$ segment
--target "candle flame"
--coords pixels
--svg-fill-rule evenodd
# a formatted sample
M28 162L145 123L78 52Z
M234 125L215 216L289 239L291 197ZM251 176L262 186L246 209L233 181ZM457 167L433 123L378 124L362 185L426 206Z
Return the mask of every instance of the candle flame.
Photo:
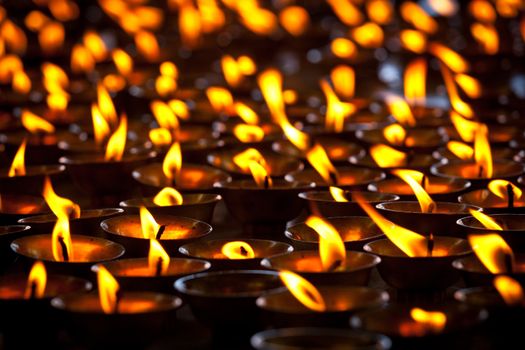
M435 42L431 42L428 46L428 51L433 55L439 59L446 67L455 73L466 73L470 68L469 64L460 54L448 47L440 43Z
M389 1L385 0L376 0L374 1L370 1L366 2L366 6L367 14L370 19L376 23L380 25L384 25L389 24L392 20L394 13L393 6Z
M488 128L486 124L480 124L475 132L474 143L474 157L475 161L479 168L479 177L488 178L492 178L493 174L493 166L492 155L490 145L488 138Z
M166 206L181 205L183 202L183 197L181 193L174 188L170 187L165 187L160 191L159 191L152 201L158 206Z
M150 130L148 134L149 138L155 146L161 148L170 146L172 143L172 136L171 131L165 128L155 128Z
M306 31L310 24L310 17L307 10L300 6L288 6L282 10L279 14L279 21L282 26L287 32L296 37L300 36Z
M161 228L161 225L158 224L155 219L146 207L142 206L139 209L141 228L144 239L149 239L151 240L156 238L157 234Z
M154 276L165 275L168 269L170 261L170 258L168 254L161 245L158 240L154 239L150 239L150 244L148 256L148 265L150 270Z
M97 105L103 117L107 120L109 124L114 126L118 123L116 110L110 95L104 85L99 83L97 86Z
M523 305L525 300L525 294L523 288L518 281L510 277L506 276L496 276L493 282L494 286L503 299L506 304L511 306L516 305Z
M234 110L234 102L233 97L230 91L225 88L212 86L206 89L206 95L211 105L215 112L220 113L233 114Z
M47 134L55 132L55 128L50 122L26 109L23 109L21 116L21 120L23 125L29 132L34 134L43 133L47 133Z
M353 39L361 46L365 48L378 48L382 46L384 38L384 34L382 28L377 24L373 22L367 22L351 30L351 34Z
M310 143L310 139L309 135L303 132L296 128L287 120L283 120L280 125L286 137L293 145L299 149L304 152L308 149Z
M118 295L120 287L117 281L105 267L101 265L98 265L97 276L98 289L99 295L99 299L101 307L104 313L109 314L118 312Z
M90 30L85 32L83 36L83 44L90 52L97 62L100 62L106 59L108 53L107 48L104 42L98 33L94 31Z
M336 202L348 202L348 200L345 195L345 191L339 187L331 186L329 188L329 191L331 195Z
M461 139L465 142L474 142L476 132L480 127L480 123L464 118L458 113L451 111L450 116L453 124Z
M415 28L428 34L434 34L438 29L438 23L422 8L414 2L403 2L400 9L402 18L407 22L414 26Z
M480 82L475 78L469 75L465 74L457 74L454 78L455 81L462 90L471 98L478 98L481 96L482 88Z
M176 131L180 125L178 119L173 111L168 104L159 100L155 100L150 103L150 108L157 122L161 128L173 131Z
M343 59L350 59L354 58L357 54L358 50L355 44L349 39L340 37L335 39L331 42L330 46L332 53L336 56Z
M184 120L188 120L190 116L190 112L188 106L184 101L176 99L171 99L173 100L168 101L168 104L171 109L175 115L179 118Z
M252 160L248 162L249 169L258 187L267 189L268 188L273 186L273 182L271 178L268 173L267 169L257 161Z
M13 73L13 75L12 86L13 90L21 94L28 94L31 90L32 84L30 79L26 73L22 70L18 70Z
M346 259L346 250L342 239L339 233L332 224L320 217L316 216L309 216L306 221L306 225L313 229L319 236L319 252L322 265L324 271L335 271L342 268L344 266Z
M440 333L444 328L446 324L447 320L446 314L442 312L436 311L427 311L423 309L419 308L412 308L410 312L411 318L419 324L423 326L427 330L433 333Z
M280 126L283 122L285 118L285 114L283 94L283 79L281 74L277 69L270 68L262 72L258 77L257 81L266 103L270 111L272 117Z
M414 117L410 107L406 101L402 98L396 95L388 93L385 97L385 101L390 111L394 117L399 123L403 125L414 126L416 125L416 121Z
M154 34L148 31L144 30L139 30L134 36L134 40L137 50L146 60L150 62L154 62L158 60L160 56L160 50L159 45L157 39Z
M499 36L497 30L493 25L476 22L472 24L470 29L471 33L474 38L482 47L485 53L489 55L494 55L498 53L499 49Z
M69 218L66 216L60 216L56 222L53 229L52 234L52 252L54 260L59 262L70 261L73 254L71 236L70 231Z
M43 189L42 194L47 204L51 210L58 219L76 218L80 218L81 211L80 206L69 199L57 195L53 188L50 178L46 177L44 181Z
M436 208L436 204L425 190L421 183L425 180L425 175L419 171L402 169L394 170L393 169L392 174L400 178L410 186L416 196L421 208L421 213L432 213Z
M187 47L192 48L198 45L201 37L202 28L203 24L198 10L193 6L192 2L184 1L179 8L179 23L178 21L179 30L183 44Z
M406 153L403 152L384 144L377 144L372 146L371 146L369 151L371 156L377 165L382 168L387 168L398 167L406 165L407 157Z
M103 145L110 133L110 129L109 125L107 121L103 116L97 104L93 103L91 107L92 120L94 133L95 142L99 146Z
M336 15L341 22L348 26L355 26L359 24L363 21L363 15L357 6L350 0L327 0L328 5L329 4Z
M168 76L164 75L160 75L156 78L155 83L155 89L160 96L165 97L166 97L172 94L176 91L177 87L177 83L175 78Z
M126 141L127 137L127 118L125 114L122 114L120 120L118 127L115 132L111 136L107 144L105 155L105 161L121 161L125 150Z
M81 44L77 44L72 48L71 55L71 68L74 73L89 73L93 71L96 63L94 58L91 53L86 47Z
M246 123L251 125L255 125L259 124L259 117L255 111L247 105L241 102L236 102L234 105L234 109L236 114Z
M33 265L30 271L27 282L24 298L29 299L35 298L39 299L44 297L47 280L47 273L43 261L36 261Z
M451 114L456 112L467 118L471 118L475 115L470 105L463 101L460 97L452 75L450 71L445 67L441 64L441 70L442 74L449 97L450 103L453 109L451 112Z
M457 157L463 160L469 160L473 158L474 154L474 149L470 146L462 142L456 141L449 141L447 144L447 149L451 152Z
M471 209L469 209L469 213L483 225L484 227L492 230L503 231L503 228L491 217L481 212Z
M407 133L405 129L399 124L391 124L383 129L383 135L388 142L393 145L400 146L404 144L405 144L405 140L407 139Z
M112 59L116 67L120 74L124 76L128 76L132 73L133 69L133 61L130 55L125 51L121 49L117 48L112 51Z
M317 143L311 148L307 151L306 156L307 159L312 166L321 176L326 183L333 184L337 184L339 175L335 167L330 160L324 148L321 144Z
M236 138L240 141L244 143L260 142L264 139L265 133L263 129L257 125L243 124L238 124L234 126L233 132Z
M318 289L308 281L296 273L289 271L280 271L279 276L292 295L302 304L309 309L318 312L322 312L326 311L326 307L324 299Z
M267 168L267 163L263 156L257 149L253 148L249 148L241 152L240 152L233 157L233 162L244 172L249 172L249 163L254 161L260 164L265 168Z
M326 97L327 102L326 111L326 117L325 122L327 130L333 131L339 133L343 131L344 127L344 122L346 117L354 113L357 109L355 105L351 103L345 102L340 101L330 85L324 78L320 82L321 87Z
M65 36L65 31L63 25L59 22L53 21L49 21L42 27L38 34L38 38L39 44L43 52L47 54L51 54L55 53L63 47L64 40Z
M427 47L427 38L424 32L416 30L409 29L405 29L400 32L400 39L402 44L404 48L418 54L424 53Z
M241 241L233 241L224 244L221 249L221 253L229 259L236 260L247 259L251 259L255 258L255 253L253 249L247 242Z
M8 173L8 177L21 176L25 176L26 174L25 161L25 153L26 149L27 139L24 138L16 153L9 170Z
M425 58L417 58L408 63L404 75L404 92L406 100L412 105L416 105L421 106L425 104L426 88L427 63Z
M484 234L482 235L468 235L468 240L475 254L482 263L492 274L507 273L512 272L514 261L514 255L512 250L501 236L497 234Z
M511 192L515 199L520 199L522 195L522 190L512 183L508 181L500 179L492 180L488 185L489 191L498 197L507 200L509 196L509 187L511 190Z
M470 14L478 21L491 23L495 21L497 17L496 11L495 10L490 2L485 0L477 0L469 3L468 10Z
M353 68L349 66L345 65L339 65L332 69L330 75L330 79L334 87L335 92L340 96L346 99L350 99L354 96L355 88L355 72Z
M242 56L237 59L234 58L230 55L224 55L221 59L221 66L224 77L229 86L234 87L238 87L243 80L245 76L250 75L255 73L256 67L255 63L250 57L246 56Z
M179 177L182 164L182 155L180 146L180 142L174 142L171 146L166 155L163 161L162 167L163 173L167 179L171 182L177 182Z

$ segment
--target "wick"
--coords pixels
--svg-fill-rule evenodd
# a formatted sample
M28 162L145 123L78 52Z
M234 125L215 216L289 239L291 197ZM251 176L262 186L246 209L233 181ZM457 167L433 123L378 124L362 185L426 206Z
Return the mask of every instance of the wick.
M64 261L69 261L69 255L68 250L63 237L59 236L61 237L58 237L58 241L61 247L63 255Z
M36 281L32 281L31 283L30 290L30 299L35 299L36 297L36 291L37 285Z
M240 250L240 254L244 256L247 256L248 252L242 245L239 250Z
M123 292L119 289L116 293L115 307L114 312L116 314L118 314L118 311L120 303L123 298Z
M269 187L269 177L266 175L264 178L264 189L268 189Z
M160 257L159 257L156 265L156 269L155 276L161 276L162 272L162 267L163 259Z
M329 272L330 272L334 271L342 265L342 261L340 260L336 260L331 266L330 265L328 269L326 270Z
M424 174L421 180L421 184L422 188L426 190L427 176L425 175Z
M511 254L507 253L505 253L504 256L504 261L506 268L507 273L512 273L514 272L513 263L513 258Z
M158 232L157 230L156 239L159 240L160 240L166 228L166 225L160 225Z
M506 186L508 201L508 208L513 208L514 206L514 191L513 187L510 183Z
M432 233L429 234L427 241L427 255L428 257L432 257L432 255L434 247L434 237Z
M480 164L478 171L478 178L482 178L483 177L484 167L481 165Z
M337 173L336 173L332 171L329 172L329 177L332 183L332 184L337 185L338 183L338 177Z

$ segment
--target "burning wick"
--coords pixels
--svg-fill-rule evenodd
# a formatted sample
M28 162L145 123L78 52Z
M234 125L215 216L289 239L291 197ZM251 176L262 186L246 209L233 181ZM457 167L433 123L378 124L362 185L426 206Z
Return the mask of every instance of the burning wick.
M482 178L483 177L484 167L481 165L480 164L478 171L478 178Z
M342 267L342 260L338 260L340 259L336 260L327 268L327 272L331 272L336 271L341 265Z
M434 248L434 237L432 233L431 232L427 240L427 255L428 257L432 257L433 250Z
M508 205L507 203L508 208L513 208L514 206L514 190L512 184L508 183L506 187L508 200Z
M61 236L57 238L62 250L63 256L64 261L68 262L69 260L69 253L67 247L67 246L63 237Z
M120 289L116 292L115 296L116 298L115 303L114 314L118 314L120 312L118 312L120 301L121 301L123 297L123 293L121 289Z
M427 180L427 176L425 175L423 175L421 179L421 187L425 190L427 190L426 186Z
M240 246L240 254L244 256L247 256L248 255L248 251L242 246Z
M35 299L36 297L37 284L36 281L32 281L30 287L30 292L29 299Z
M166 228L166 225L160 225L158 230L156 234L156 239L159 240L160 240Z
M163 261L162 257L159 257L157 261L155 273L155 276L161 276L162 272L162 267Z
M336 172L330 171L329 173L329 177L332 183L332 184L337 185L338 185L338 174Z
M264 178L264 189L268 189L270 185L270 180L267 174Z

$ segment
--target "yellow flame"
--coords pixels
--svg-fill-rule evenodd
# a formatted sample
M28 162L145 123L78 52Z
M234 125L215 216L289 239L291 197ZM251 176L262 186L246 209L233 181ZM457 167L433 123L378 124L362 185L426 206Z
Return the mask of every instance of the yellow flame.
M394 117L399 123L403 125L414 126L416 125L416 121L414 117L411 109L407 102L402 98L396 95L392 94L387 94L385 97L385 101L390 111Z
M174 62L168 61L163 61L159 66L159 70L161 75L170 77L176 79L178 78L178 69Z
M118 294L120 287L117 281L105 267L101 265L98 265L97 276L97 280L99 296L100 304L102 309L104 313L109 314L116 313L118 310Z
M178 142L172 144L165 157L162 165L163 173L168 180L176 183L178 180L180 172L182 165L182 155L180 145Z
M26 94L30 92L31 90L32 84L30 79L26 73L22 70L17 70L19 71L14 72L13 76L12 85L13 90L21 94Z
M328 5L329 4L336 15L341 22L348 26L355 26L361 23L363 19L363 15L360 11L358 7L350 0L327 0Z
M499 179L497 180L492 180L488 185L488 189L495 195L500 198L504 199L508 199L508 188L510 187L515 198L517 199L521 198L522 194L522 190L512 183L508 181Z
M107 121L102 115L99 108L98 108L97 104L93 103L91 107L92 120L94 133L95 142L99 146L103 144L110 133L110 128Z
M380 25L385 25L391 22L394 14L393 7L389 0L374 0L372 1L367 1L366 4L367 15L371 20Z
M471 26L471 33L475 40L482 46L485 53L489 55L493 55L499 52L499 36L496 28L492 25L485 24L481 23L473 23Z
M237 6L237 8L241 23L248 29L258 35L269 35L277 29L277 23L278 21L276 15L271 11L263 8L258 5L257 1L241 1Z
M345 65L339 65L331 70L330 77L331 81L334 87L335 92L340 96L346 99L350 99L354 96L355 88L355 72L353 68L349 66Z
M236 60L232 56L228 55L224 55L221 59L221 66L224 77L229 86L236 87L242 82L244 76L240 70L240 69Z
M470 68L469 63L459 54L455 51L448 47L440 43L433 42L429 44L428 49L431 54L435 56L452 71L455 73L466 73Z
M71 62L70 64L73 72L78 73L88 73L93 71L96 63L94 58L91 53L86 47L81 44L77 44L72 48L71 55Z
M340 58L345 59L350 59L356 56L358 51L356 45L349 39L340 37L333 40L330 45L331 50L334 55Z
M473 142L475 138L476 132L480 127L480 123L463 118L461 115L451 110L450 116L453 124L456 130L461 138L464 142Z
M159 191L152 201L158 206L168 206L179 205L183 203L183 197L179 191L174 188L170 187L165 187L160 191Z
M328 82L324 78L320 82L321 87L326 97L327 101L326 121L325 121L327 129L336 132L342 132L344 128L344 123L345 119L348 115L352 114L357 110L356 106L351 103L345 102L341 102L337 96Z
M59 262L71 260L73 254L71 237L70 232L69 218L67 216L63 217L59 217L53 229L52 234L52 252L54 260Z
M150 108L157 122L161 128L167 129L172 131L172 132L178 129L180 124L175 114L168 104L159 100L155 100L150 103Z
M342 239L339 233L332 224L320 217L316 216L309 216L306 221L306 225L313 229L319 236L319 252L323 270L328 271L332 271L336 270L344 265L346 260L346 250Z
M234 104L234 108L236 113L245 123L253 125L259 124L259 117L255 111L247 105L241 102L237 102Z
M150 62L154 62L158 60L160 56L160 50L159 45L157 39L153 33L144 30L140 30L135 34L134 39L135 44L139 53Z
M79 9L76 3L68 0L55 0L49 2L48 6L50 11L54 17L58 20L62 22L70 21L78 18L79 13Z
M403 2L400 9L402 18L407 22L413 25L415 28L428 34L434 34L438 29L438 23L422 8L414 2Z
M257 149L253 148L249 148L241 152L240 152L233 157L233 161L242 171L247 172L249 171L249 164L252 160L260 164L265 168L267 167L266 161L261 153Z
M369 151L371 156L377 165L382 168L387 168L398 167L406 165L407 157L406 153L403 152L384 144L377 144L372 146L371 146Z
M108 141L105 156L106 161L121 161L124 154L127 136L127 118L125 114L123 114L120 119L119 125L117 129L111 136Z
M242 124L238 124L234 126L233 132L236 138L240 141L244 143L260 142L264 138L265 134L263 129L257 125Z
M101 113L108 122L112 125L117 125L117 115L115 107L109 93L103 84L97 84L97 104L99 109Z
M202 29L203 24L198 10L193 6L192 2L185 1L179 9L179 30L184 46L192 48L198 44L200 40Z
M450 112L456 112L468 118L473 118L474 113L470 105L463 101L460 97L452 75L450 71L445 67L441 65L441 70L442 74L449 97L450 103L453 109L454 110Z
M342 189L337 187L331 186L329 187L329 191L331 195L336 202L348 202L348 200L345 195L345 191Z
M434 333L440 333L444 328L446 324L447 320L446 314L442 312L436 311L427 311L420 308L411 308L410 315L412 319L422 325L427 329L432 331Z
M219 87L210 87L206 89L206 94L208 99L214 110L218 113L225 113L230 114L233 108L234 103L233 101L233 97L229 90L225 88Z
M428 241L426 237L400 226L394 224L386 219L380 214L368 203L360 196L356 195L356 200L361 207L375 223L393 244L394 244L409 257L421 257L428 256Z
M519 282L510 277L506 276L496 276L493 283L498 292L504 300L506 304L511 305L522 305L525 299L525 295L522 287Z
M427 64L426 59L422 58L416 58L408 64L404 73L404 92L406 100L412 105L418 105L420 106L425 104L426 88L426 84Z
M44 297L47 280L47 273L43 261L36 261L33 265L29 274L28 278L25 292L24 297L25 299L38 298L42 298Z
M184 120L188 120L190 116L190 112L188 106L184 101L176 99L173 99L169 101L168 100L168 104L171 109L176 116Z
M468 10L471 15L478 21L491 23L495 21L497 17L496 11L495 10L490 2L485 0L477 0L469 3Z
M170 261L170 257L159 242L158 240L154 239L150 239L150 244L148 256L148 264L149 268L153 275L165 275L168 270L169 265Z
M367 22L351 30L352 38L361 46L365 48L377 48L382 46L384 38L384 34L382 28L377 24L373 22Z
M132 73L133 69L133 61L131 57L128 53L121 49L117 48L112 51L112 59L117 69L121 75L126 76L127 76Z
M283 118L285 118L283 91L282 84L283 86L283 79L281 74L278 70L270 68L262 72L258 77L258 84L268 107L274 120L281 125Z
M493 230L502 231L503 229L494 219L487 215L481 212L471 209L469 209L470 214L475 218L486 228Z
M155 89L160 96L164 97L168 96L172 94L176 91L177 87L177 83L175 79L172 77L164 75L161 75L156 78L155 83Z
M146 207L142 206L139 209L141 228L142 234L145 239L155 239L158 232L161 226L157 223L155 219Z
M39 116L26 109L22 110L21 120L23 125L29 132L34 133L55 133L55 127L50 123L46 120Z
M233 241L224 244L221 249L221 253L229 259L236 260L247 259L251 259L255 258L255 253L252 247L247 243L243 241Z
M26 174L25 161L25 153L26 149L27 139L24 139L18 149L13 159L12 163L8 172L8 177L21 176L25 176Z
M508 264L514 262L514 255L512 250L501 236L497 234L485 234L481 235L468 235L468 240L475 254L485 267L493 274L504 273L508 272Z
M407 132L406 131L401 125L397 124L391 124L383 129L383 135L385 138L390 144L399 146L403 145L405 141L407 136Z
M447 149L451 152L457 157L463 160L469 160L473 158L474 154L474 149L470 146L462 142L456 141L449 141L447 144Z
M80 206L72 201L66 198L58 196L54 190L50 179L46 176L44 183L42 194L48 206L58 219L66 219L70 217L75 218L79 218L81 213Z
M493 168L492 155L490 145L488 138L488 127L484 124L480 124L478 128L475 133L474 144L474 156L476 163L480 169L479 174L480 177L489 178L493 177Z
M393 169L392 174L400 178L410 186L416 196L421 208L421 212L426 213L430 213L434 211L436 207L436 203L434 202L421 184L424 181L425 175L419 171L402 169L394 170Z
M38 38L39 44L42 50L47 54L54 53L61 49L63 45L65 37L65 31L63 26L60 22L50 21L45 24L38 34Z
M265 167L258 162L253 160L252 160L248 162L249 169L258 187L263 188L268 188L273 186L273 182L267 171Z
M69 95L65 93L51 93L53 94L49 94L46 98L46 102L51 111L55 111L62 112L66 110L69 102Z
M321 144L317 143L311 148L307 151L306 156L307 159L312 166L321 176L326 183L332 184L336 184L338 177L338 173L335 167L331 162L325 150Z
M405 29L400 32L400 39L402 44L404 48L418 54L422 54L426 50L427 44L427 38L424 32L416 30L409 29Z
M289 271L280 271L279 274L280 278L293 296L306 307L317 312L322 312L326 311L326 304L320 292L308 281L296 273Z
M0 81L4 84L8 84L12 78L13 74L19 71L23 71L23 64L21 58L13 54L9 54L4 56L0 56ZM2 43L1 39L0 43Z
M104 42L97 32L93 31L87 31L83 37L83 43L85 47L89 50L97 62L100 62L106 59L108 53L107 48Z
M454 80L463 91L471 98L478 98L481 96L482 88L480 82L475 78L469 75L465 74L458 74L454 76Z
M12 21L6 18L1 24L0 29L0 37L2 37L5 42L6 47L16 54L21 55L25 53L27 48L27 38L23 30Z
M310 23L310 17L307 10L300 6L288 6L282 10L279 14L279 19L280 23L285 30L292 35L297 37L303 34L307 29Z
M172 144L172 136L171 131L165 128L156 128L150 130L148 135L150 140L151 140L156 147L160 147L161 148L169 146Z

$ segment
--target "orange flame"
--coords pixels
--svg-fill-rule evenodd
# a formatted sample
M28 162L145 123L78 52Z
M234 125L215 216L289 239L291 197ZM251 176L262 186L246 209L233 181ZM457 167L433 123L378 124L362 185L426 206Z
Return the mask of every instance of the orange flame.
M508 199L509 193L508 188L510 188L515 199L521 198L522 194L522 190L512 183L508 181L499 179L497 180L492 180L488 185L488 189L495 195L500 198L504 199Z
M286 119L285 115L283 93L283 79L281 73L275 69L267 69L258 76L258 84L263 96L272 116L277 123L281 125L284 119Z
M104 42L97 32L93 31L87 31L83 37L83 42L84 46L88 49L96 61L100 62L106 59L108 53L107 48Z
M165 187L160 191L159 191L152 201L158 206L166 206L181 205L183 202L183 197L179 191L174 188L170 187Z
M498 33L496 29L493 25L484 24L480 23L475 23L471 25L471 33L475 40L482 46L485 53L489 55L493 55L499 52L499 38Z
M345 195L345 191L342 189L337 187L331 186L329 187L329 191L331 195L336 202L348 202L348 200Z
M30 30L34 32L39 32L50 19L45 15L41 12L36 10L33 10L25 17L24 22L25 26Z
M306 225L313 229L319 236L319 252L323 270L328 271L333 271L344 266L346 259L346 250L342 239L339 233L334 226L322 218L317 216L309 216L306 221Z
M447 320L446 314L442 312L436 311L427 311L420 308L412 308L410 312L411 318L427 330L433 333L440 333L444 328L446 324Z
M373 22L368 22L356 27L351 31L352 37L359 45L365 48L377 48L382 46L384 38L384 34L382 28L377 24Z
M179 30L183 44L187 47L193 48L199 43L201 35L202 27L202 23L201 18L197 9L193 6L191 2L185 1L179 9L179 23L178 21Z
M233 161L242 171L247 172L249 171L249 164L252 160L260 164L265 168L267 167L266 161L261 153L257 149L253 148L249 148L241 152L240 152L233 157Z
M160 56L160 50L159 45L157 39L153 33L143 30L141 30L136 33L134 37L134 41L138 51L144 58L150 62L154 62L158 60Z
M337 94L342 97L346 99L350 99L354 96L355 88L355 73L353 68L346 65L338 65L331 71L330 76L331 81Z
M396 95L390 94L385 95L385 101L390 111L394 117L399 123L403 125L414 126L416 125L416 121L410 108L407 102L402 98Z
M436 42L429 43L428 49L431 54L435 56L452 71L455 73L466 73L470 69L469 64L464 58L455 51L444 45Z
M510 277L506 276L496 276L494 280L494 286L504 300L506 304L511 305L523 305L525 298L525 294L522 287L519 282Z
M146 207L141 206L139 209L141 228L142 233L144 238L149 240L155 239L158 232L161 227L156 221L155 219Z
M336 56L343 59L350 59L356 56L358 51L356 45L349 39L340 37L333 40L330 46L332 53Z
M404 144L407 137L407 133L406 131L401 125L397 124L391 124L383 129L383 135L388 142L393 145L400 146Z
M31 90L32 85L31 81L26 73L22 70L17 70L19 71L14 72L13 76L12 85L13 90L21 94L26 94L30 92Z
M426 50L427 44L427 39L426 35L422 32L417 30L405 29L400 32L400 39L402 44L404 48L418 54L422 54Z
M61 93L63 92L59 93L53 93L48 95L46 99L46 102L51 111L56 111L61 112L66 111L69 100L69 95L66 93Z
M461 138L464 142L473 142L475 138L476 130L480 129L480 123L463 118L461 115L451 110L450 116L453 124L456 130Z
M425 190L421 184L425 179L425 175L419 171L411 170L400 169L398 170L393 170L392 174L400 178L410 186L416 196L421 208L421 212L426 213L431 213L436 209L436 204Z
M253 160L248 162L249 169L258 187L267 189L268 188L273 186L273 182L267 171L265 167L258 162Z
M60 262L67 261L71 260L73 254L71 237L70 232L70 228L69 221L68 217L62 218L59 217L53 229L52 234L52 252L54 260Z
M99 297L101 307L104 313L108 314L117 313L118 311L118 294L120 287L117 281L105 267L101 265L98 265L97 274L97 278Z
M372 146L371 146L369 151L371 156L378 166L382 168L387 168L405 166L407 159L406 153L400 151L387 145L381 144L377 144Z
M323 78L320 82L321 87L326 97L327 101L326 121L325 121L327 129L339 133L343 131L345 118L349 115L353 114L357 108L351 103L345 102L341 102L332 89L329 83Z
M244 1L237 4L237 8L241 23L248 29L258 35L271 35L277 28L277 16L271 11L260 7L256 1Z
M462 142L456 141L449 141L447 144L447 149L451 152L457 157L463 160L469 160L473 158L474 154L474 149L468 145Z
M27 38L23 30L10 20L6 18L1 24L0 29L0 36L5 42L5 44L13 53L21 55L25 53L27 48Z
M413 25L415 28L428 34L434 34L438 29L438 23L422 8L414 2L410 2L406 1L408 2L403 2L400 9L402 18L407 22Z
M165 128L156 128L150 130L148 135L150 140L152 141L155 146L161 148L169 146L172 144L172 136L171 131Z
M323 146L318 143L316 143L312 148L307 151L306 156L307 159L312 166L321 176L326 183L333 184L337 184L338 174L337 170L331 162Z
M148 256L148 264L149 268L152 273L152 275L156 276L165 275L168 270L169 265L170 261L170 257L159 242L158 240L154 239L150 239L150 244Z
M394 244L409 257L424 257L429 255L428 244L428 240L426 237L400 226L398 226L387 220L380 214L368 203L361 196L356 196L356 200L360 206L382 231L393 244Z
M159 69L161 75L170 77L176 79L178 78L178 74L179 74L177 66L172 62L170 61L165 61L160 64Z
M123 50L117 48L112 51L112 58L115 65L120 74L124 76L128 76L132 73L133 69L133 61L129 54Z
M76 44L72 49L71 54L71 63L70 63L73 73L89 73L93 71L96 63L90 51L84 46L80 44Z
M488 140L488 127L484 124L480 124L480 126L476 129L474 141L474 157L477 164L479 168L479 177L491 178L493 175L493 168L492 155L489 141Z
M111 136L108 141L105 156L105 161L121 161L125 150L126 141L127 137L127 118L125 114L123 114L120 119L119 125L117 129Z
M157 122L161 128L169 130L174 131L178 129L180 124L175 114L168 104L159 100L155 100L150 103L150 108Z
M42 261L36 261L33 265L29 274L28 278L25 292L24 297L25 299L42 298L44 297L47 280L47 274L46 269Z
M8 177L21 176L25 176L26 174L25 161L25 153L26 149L27 139L24 139L18 149L13 159L12 163L8 172Z
M427 63L424 58L416 58L409 63L406 68L404 75L404 92L406 100L412 105L416 105L420 106L425 104L426 88L426 83Z
M155 89L160 96L164 97L168 96L172 94L176 91L177 87L177 83L174 77L163 75L161 75L156 78L155 83Z
M504 273L510 272L509 267L512 272L512 265L514 262L514 258L513 251L503 239L502 237L496 234L485 234L483 235L468 235L468 240L475 254L485 267L493 274Z
M55 133L55 127L50 123L48 121L26 109L22 111L21 119L23 126L30 132L34 134L41 133Z
M256 125L243 124L239 124L234 127L233 132L237 139L242 142L245 143L259 142L264 139L265 134L264 130L260 127Z
M462 90L471 98L478 98L481 96L482 88L480 82L475 78L466 74L457 74L454 78L455 81Z
M293 296L307 308L317 312L322 312L326 311L326 304L320 292L308 281L299 275L290 271L280 271L279 274L280 278Z
M474 113L470 105L463 101L459 96L458 91L451 73L445 66L441 66L441 70L442 74L449 97L450 102L453 109L451 113L455 111L468 118L473 118Z
M309 146L310 142L309 135L299 130L293 126L286 120L284 120L280 124L284 133L286 137L294 146L303 151L306 151Z
M176 116L184 120L188 120L190 116L190 112L188 106L184 101L176 99L173 99L169 101L168 100L168 104L171 109Z
M106 88L105 88L103 84L97 84L97 104L100 111L104 118L112 125L116 125L118 123L116 110L110 95Z
M375 0L366 2L366 6L367 14L370 19L376 23L380 25L385 25L391 22L393 17L394 12L392 5L389 1L385 0Z
M92 120L94 133L95 142L99 146L103 144L110 133L110 128L107 121L102 115L97 105L94 102L91 107Z
M58 219L71 217L74 218L79 218L81 213L80 206L72 201L66 198L58 196L54 190L51 182L48 176L44 181L43 191L42 194L48 206Z
M307 11L303 7L299 6L288 6L282 10L279 14L279 19L280 23L285 30L292 35L297 37L303 34L307 29L310 23L310 17Z
M241 102L237 102L234 104L234 108L236 113L245 123L253 125L259 124L259 117L255 111L247 105Z
M495 21L497 17L496 12L492 5L489 1L481 0L477 0L469 3L468 10L471 15L478 21L491 23Z
M234 103L233 101L233 97L229 90L221 87L210 87L206 89L206 94L208 99L214 110L218 113L224 113L231 114L233 107Z
M229 259L236 260L247 259L251 259L255 258L255 253L252 247L247 243L243 241L233 241L227 243L223 245L221 249L221 253Z
M327 0L328 5L329 4L336 15L341 22L348 26L355 26L359 24L363 21L363 15L360 11L358 7L350 0Z
M502 231L503 229L494 219L487 215L481 212L475 210L469 209L469 213L475 218L486 228L493 230Z
M168 151L163 161L162 167L163 173L167 179L171 182L176 183L178 180L180 172L182 165L182 155L180 145L178 142L174 142Z
M65 35L65 31L63 25L59 22L52 21L45 24L38 34L38 38L39 44L42 50L47 54L51 54L56 52L62 48L64 41Z
M235 60L232 56L228 55L224 55L221 59L221 66L224 77L229 86L236 87L240 85L244 78L244 75L240 65L237 60Z

